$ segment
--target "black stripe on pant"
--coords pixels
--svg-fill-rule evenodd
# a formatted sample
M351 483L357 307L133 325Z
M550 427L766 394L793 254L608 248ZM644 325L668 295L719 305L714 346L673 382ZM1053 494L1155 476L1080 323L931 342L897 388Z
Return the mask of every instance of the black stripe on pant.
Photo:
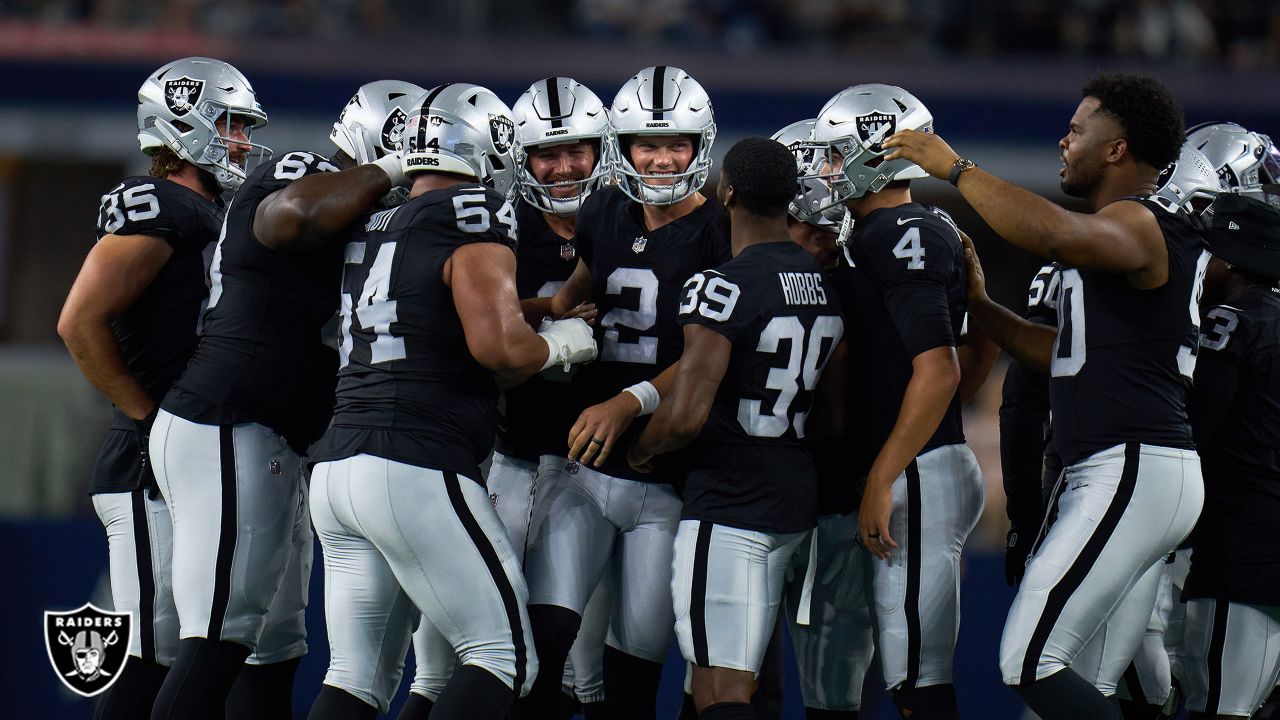
M1221 599L1215 599L1213 606L1213 624L1209 650L1207 659L1208 665L1208 683L1205 710L1205 714L1211 717L1218 714L1222 688L1222 666L1230 603Z
M221 492L221 510L218 549L216 559L214 585L207 638L211 640L220 640L231 591L231 579L238 524L236 461L234 443L234 429L232 425L221 425L219 429Z
M904 611L907 627L907 675L899 689L913 689L919 678L921 654L921 627L919 606L921 582L922 548L921 485L918 463L913 459L906 469L907 539L907 574L904 605Z
M139 589L139 614L137 619L140 641L140 656L143 661L153 664L157 662L155 637L155 584L152 563L152 553L146 504L147 489L139 489L131 492L131 499L135 556Z
M513 692L520 696L527 676L528 651L525 643L519 601L496 551L471 511L463 495L457 474L444 471L443 476L452 507L482 558L503 602L512 636L515 658Z
M1049 593L1045 607L1029 640L1019 684L1028 684L1035 681L1039 662L1049 636L1068 602L1092 569L1105 546L1113 534L1130 502L1136 485L1140 455L1140 443L1127 443L1125 447L1124 463L1120 481L1104 516L1067 571Z
M696 539L690 602L690 619L695 658L695 664L702 667L710 667L706 622L705 618L709 549L714 523L699 521L698 534Z

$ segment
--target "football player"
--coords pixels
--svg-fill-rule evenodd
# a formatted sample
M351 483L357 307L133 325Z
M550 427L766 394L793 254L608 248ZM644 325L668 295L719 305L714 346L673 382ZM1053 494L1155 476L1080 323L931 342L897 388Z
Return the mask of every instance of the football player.
M1066 466L1049 509L1057 518L1033 553L1009 614L1001 644L1001 669L1005 680L1041 718L1120 717L1111 701L1070 665L1143 575L1190 533L1203 501L1203 483L1185 408L1195 361L1200 288L1208 257L1197 221L1183 210L1171 212L1151 199L1161 170L1177 159L1184 137L1181 109L1164 87L1148 77L1110 74L1088 82L1063 140L1062 190L1088 201L1094 213L1075 213L980 170L933 134L901 130L887 140L888 158L912 160L934 177L949 179L998 235L1017 246L1061 264L1057 330L1026 321L989 300L977 262L970 271L970 309L974 318L1013 356L1049 372L1054 446Z
M63 307L57 330L86 378L113 402L113 422L98 453L89 485L94 507L107 532L114 608L134 615L137 626L122 677L99 699L95 717L107 719L149 717L156 695L178 650L178 618L171 590L172 531L169 510L156 491L146 443L158 404L191 357L196 345L198 316L206 299L205 270L224 212L221 193L234 190L243 180L251 149L250 132L268 121L247 79L231 65L215 59L193 57L171 62L148 76L138 92L138 141L152 161L149 175L127 178L103 196L97 220L97 242L89 252Z
M523 319L515 284L517 224L506 192L511 182L510 111L488 89L445 84L415 100L407 125L403 170L414 179L409 203L373 215L346 249L341 366L334 421L314 450L311 510L324 550L331 657L324 687L310 713L311 719L369 718L386 709L398 685L403 658L419 613L446 639L462 662L432 707L431 718L501 718L536 677L537 664L526 608L527 593L517 556L484 487L479 466L493 448L499 387L515 384L550 366L589 361L597 352L590 328L582 319L557 321L536 334Z
M931 132L933 116L916 97L896 86L872 84L851 87L831 98L818 117L813 140L819 152L812 177L826 182L827 198L817 209L843 203L856 222L846 249L847 261L835 274L851 342L876 350L849 354L847 372L846 401L850 446L846 451L847 477L866 481L858 516L859 536L873 556L873 591L877 620L877 648L886 682L901 713L917 718L951 718L957 713L952 675L954 650L959 620L959 565L961 549L981 514L985 488L975 457L965 443L960 414L961 361L959 351L966 299L960 232L945 214L912 201L909 182L927 175L911 161L888 159L881 143L896 128Z
M211 289L201 337L192 359L161 403L150 444L157 482L173 516L173 586L182 639L176 661L157 699L155 717L196 718L216 716L247 654L276 669L262 684L274 692L262 711L274 717L287 717L293 673L306 648L305 615L313 539L304 496L303 455L329 422L338 355L322 341L323 329L337 311L344 243L351 225L403 180L398 156L382 145L382 135L393 137L409 93L419 89L407 83L365 85L350 104L376 101L384 112L373 127L356 127L359 114L347 110L333 139L340 149L330 160L312 152L289 152L260 167L247 178L230 205L210 267ZM370 161L361 167L350 152Z
M595 191L582 207L576 224L575 246L580 260L573 274L550 302L555 317L588 300L597 305L600 361L583 369L570 385L568 459L539 468L539 478L550 472L562 473L536 500L524 567L530 584L530 614L540 655L548 667L560 667L578 631L584 606L601 578L607 576L611 594L612 616L604 658L606 702L610 718L654 717L657 686L673 629L670 577L672 548L682 506L672 484L678 479L667 469L645 475L629 467L622 456L610 454L616 443L628 444L641 429L658 402L662 381L656 377L679 357L683 341L675 318L683 282L700 269L717 266L728 258L728 239L719 204L697 192L708 176L716 128L710 100L701 85L680 68L660 66L643 69L621 87L610 110L609 157L617 163L619 185ZM546 674L522 704L538 719L558 716L559 681Z

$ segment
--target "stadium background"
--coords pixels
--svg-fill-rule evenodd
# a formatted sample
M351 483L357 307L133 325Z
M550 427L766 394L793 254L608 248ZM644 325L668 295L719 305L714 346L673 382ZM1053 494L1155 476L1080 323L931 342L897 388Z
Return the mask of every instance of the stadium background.
M770 133L795 120L814 116L828 97L849 84L886 81L910 89L933 111L936 130L960 152L997 174L1065 203L1057 189L1058 141L1088 76L1115 69L1145 71L1164 81L1183 102L1188 123L1231 119L1257 131L1280 135L1280 5L1247 0L1057 0L945 2L941 0L580 0L561 2L542 0L170 0L0 0L0 554L0 624L0 717L88 718L92 704L62 689L48 666L40 630L43 609L71 609L90 599L108 605L105 538L85 492L88 469L109 415L109 405L81 378L55 334L58 311L92 238L99 196L125 175L146 172L135 141L134 96L146 73L177 56L208 55L231 61L250 78L272 123L253 138L281 151L307 148L329 153L328 128L357 85L390 76L428 87L447 80L484 83L510 104L533 80L555 74L574 76L608 101L633 71L650 64L680 65L700 81L712 96L719 128L717 159L741 136ZM965 717L1017 718L1020 704L999 682L996 660L1000 629L1012 592L1003 584L1002 545L1006 526L995 420L1003 363L966 411L966 432L982 463L988 486L986 514L967 555L957 681ZM945 207L975 237L997 299L1020 310L1036 260L997 241L945 182L917 181L916 197ZM318 548L309 619L312 648L298 676L295 713L302 718L322 679L326 658ZM673 662L663 680L666 704L677 704L681 670ZM800 718L799 695L789 666L787 718ZM882 696L863 709L866 718L894 717Z

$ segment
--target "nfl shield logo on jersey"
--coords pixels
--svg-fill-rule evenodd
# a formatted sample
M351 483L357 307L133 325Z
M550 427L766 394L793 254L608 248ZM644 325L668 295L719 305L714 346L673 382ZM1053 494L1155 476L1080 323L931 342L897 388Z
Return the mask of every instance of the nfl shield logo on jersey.
M131 614L105 611L87 603L78 609L67 612L44 611L45 640L48 656L56 674L69 689L83 697L93 697L108 689L118 678L127 658L133 630Z
M864 146L870 145L870 149L876 152L882 152L882 141L895 133L896 119L894 115L886 113L875 112L856 117L856 126L858 136ZM874 143L870 140L874 137Z
M576 249L574 245L570 243L564 243L560 249L560 258L564 261L572 260L576 254Z
M165 82L165 100L168 108L175 116L183 116L193 109L201 96L205 81L182 76Z
M507 153L511 147L512 141L514 134L514 124L511 118L501 115L489 114L490 123L491 137L496 150L500 153Z
M632 249L634 253L638 254L644 251L647 244L647 237L641 236L634 239L631 249Z

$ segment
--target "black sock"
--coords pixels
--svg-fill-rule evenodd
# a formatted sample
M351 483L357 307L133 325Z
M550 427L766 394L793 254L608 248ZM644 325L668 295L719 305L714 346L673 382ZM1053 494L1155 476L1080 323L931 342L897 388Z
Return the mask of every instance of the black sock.
M805 707L805 714L806 720L858 720L859 711L834 711Z
M434 703L425 696L412 692L410 692L407 700L397 718L397 720L427 720L430 716Z
M784 705L783 688L783 654L784 642L782 634L783 613L778 613L777 620L758 673L756 690L751 698L756 720L781 720Z
M1070 668L1065 668L1044 679L1011 687L1042 720L1078 720L1083 717L1092 720L1121 720L1120 716L1110 700Z
M583 703L581 706L583 716L585 720L607 720L609 716L607 714L605 701L595 701L597 702Z
M236 678L225 703L226 717L236 720L276 720L292 718L292 693L295 674L302 658L295 658L276 663L257 665L246 664Z
M530 623L540 668L563 668L581 622L581 616L568 609L560 606L537 604L528 607ZM573 699L561 692L562 672L539 672L530 691L524 698L517 700L513 718L525 720L570 720L573 710Z
M751 705L744 703L717 703L704 709L699 716L701 720L754 720L756 716Z
M307 720L374 720L377 714L377 708L351 694L345 690L328 685L322 685L322 689L310 709Z
M159 692L152 713L152 720L218 720L224 717L225 703L236 678L244 666L244 660L249 654L249 647L228 641L216 641L203 638L190 638L181 641L176 659Z
M121 675L109 689L99 697L96 703L93 718L97 720L131 720L150 717L155 700L169 669L165 666L144 660L136 656L130 656L121 671Z
M470 665L463 665L458 667L434 704L431 720L504 720L516 696L504 682L484 668ZM555 682L559 686L559 676Z
M940 684L931 686L898 690L893 693L893 701L901 717L916 720L958 720L959 716L956 701L954 684Z
M656 697L663 664L642 659L606 645L603 657L603 673L605 689L605 702L610 720L652 720L656 715Z

